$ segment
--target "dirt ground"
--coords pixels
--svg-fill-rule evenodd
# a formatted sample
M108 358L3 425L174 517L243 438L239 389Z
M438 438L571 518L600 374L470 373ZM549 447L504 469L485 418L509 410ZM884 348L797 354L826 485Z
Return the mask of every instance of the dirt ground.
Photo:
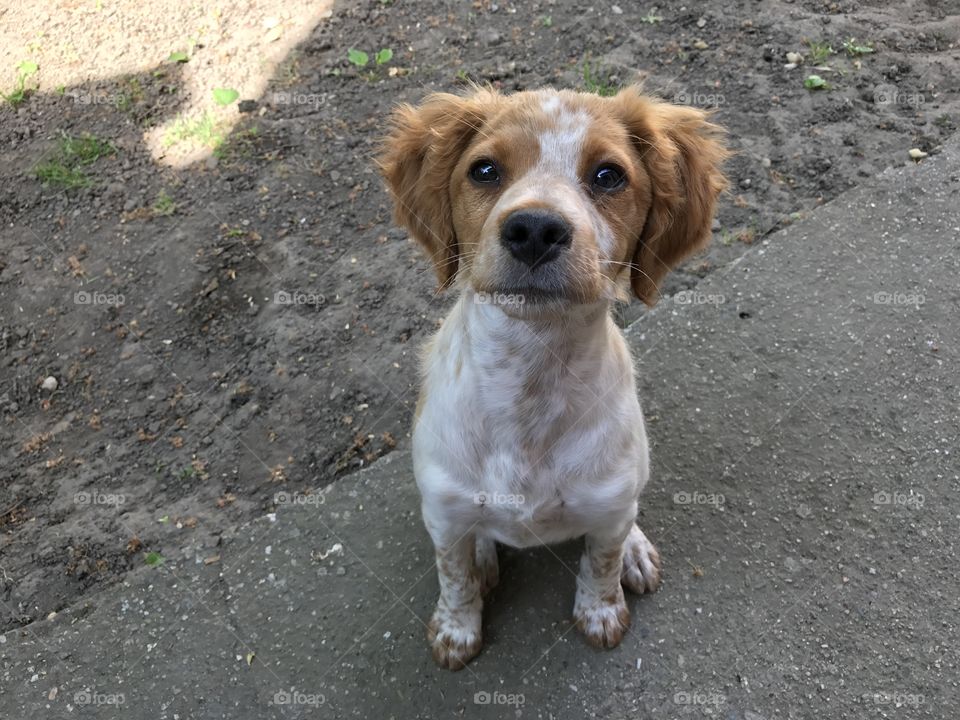
M960 121L960 8L955 3L774 1L766 4L709 2L656 9L625 1L591 6L565 0L524 2L340 1L274 64L235 40L254 26L269 35L276 26L264 2L219 17L230 52L185 31L183 46L128 48L158 61L145 70L128 71L120 61L82 79L41 62L22 103L0 102L0 424L0 631L42 618L121 578L132 567L176 554L187 544L209 545L212 563L222 531L273 509L286 493L321 487L381 456L405 441L415 398L416 350L441 319L449 298L435 296L431 271L402 232L391 227L387 198L371 161L391 105L476 80L511 91L550 85L606 92L636 80L661 97L715 109L737 154L727 165L732 186L721 207L711 249L672 277L669 293L691 287L713 269L733 262L765 235L888 166L913 162L910 150L934 154ZM203 111L183 89L188 83L206 93L235 65L270 70L264 92ZM0 91L15 90L16 64L40 52L36 37L17 32L27 8L1 11ZM65 1L40 14L48 53L90 7ZM624 323L643 319L640 305L620 308ZM347 58L352 47L370 56L362 69Z

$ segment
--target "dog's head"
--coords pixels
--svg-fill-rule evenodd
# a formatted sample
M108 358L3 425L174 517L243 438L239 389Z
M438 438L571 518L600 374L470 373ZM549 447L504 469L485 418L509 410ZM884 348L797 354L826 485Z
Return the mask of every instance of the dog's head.
M668 104L642 96L635 87L608 98L569 91L539 90L506 96L478 87L468 95L432 94L419 107L399 106L379 161L395 202L395 218L428 250L442 287L458 279L480 292L523 296L527 304L588 303L603 299L626 299L629 286L640 299L652 306L659 296L659 284L672 266L708 242L716 199L725 183L719 166L727 154L721 142L721 130L700 110Z

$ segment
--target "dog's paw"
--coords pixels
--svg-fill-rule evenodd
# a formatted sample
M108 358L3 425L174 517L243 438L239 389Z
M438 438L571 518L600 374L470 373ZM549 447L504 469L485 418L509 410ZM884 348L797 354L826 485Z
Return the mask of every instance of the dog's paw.
M574 610L574 619L579 630L583 633L590 644L599 648L614 648L620 643L630 624L630 615L625 600L621 591L614 600L601 600L594 598L590 601L583 601L579 595Z
M478 538L476 542L475 560L480 580L480 587L481 595L485 596L498 584L499 576L496 542L488 538Z
M621 576L621 581L624 587L636 594L651 593L657 590L661 582L661 562L659 554L656 548L635 524L624 542L623 565Z
M447 610L437 607L428 627L428 639L430 643L434 660L440 667L455 671L460 670L479 653L482 646L482 639L480 621L480 612Z

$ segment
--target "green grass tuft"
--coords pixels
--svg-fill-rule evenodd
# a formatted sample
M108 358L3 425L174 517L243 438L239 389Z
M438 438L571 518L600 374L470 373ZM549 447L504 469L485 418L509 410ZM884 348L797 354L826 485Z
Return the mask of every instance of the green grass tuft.
M601 77L599 68L592 69L589 60L584 60L583 65L583 86L586 91L592 93L605 97L616 95L619 89Z
M58 141L56 152L48 159L36 165L33 170L35 176L46 185L59 187L65 189L75 189L89 186L91 181L82 168L91 164L103 157L115 154L116 150L110 142L88 133L78 136L62 134Z
M197 118L178 118L164 138L164 144L168 147L181 142L188 141L215 149L223 143L225 139L224 135L217 122L208 112Z

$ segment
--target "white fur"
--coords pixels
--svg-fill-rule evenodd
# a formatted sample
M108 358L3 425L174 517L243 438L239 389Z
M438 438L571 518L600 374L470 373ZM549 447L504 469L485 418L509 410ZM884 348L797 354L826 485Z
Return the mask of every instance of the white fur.
M421 411L413 435L414 464L425 524L444 562L439 562L441 594L430 634L434 657L441 666L458 669L480 650L481 592L497 584L496 542L522 548L586 535L587 545L578 578L574 615L580 628L594 645L612 647L619 643L629 618L620 583L637 592L653 591L659 582L659 568L654 566L655 549L635 525L638 497L648 478L648 446L629 355L622 335L610 317L606 302L570 308L561 318L535 320L516 318L496 304L478 303L476 294L467 288L431 343L426 359ZM602 573L593 571L596 558L615 556ZM534 396L523 386L532 377L538 379Z
M433 341L426 363L423 406L413 434L414 469L423 499L424 519L433 539L451 543L467 531L516 547L553 543L587 534L590 530L628 524L636 517L638 496L648 477L648 452L642 412L637 399L630 360L622 336L603 306L572 309L563 324L512 318L498 305L477 303L473 291L466 290ZM547 392L539 401L540 412L528 415L517 404L524 381L532 371L556 382L544 381ZM532 455L519 445L519 436L535 438L536 446ZM505 344L517 353L508 357Z

